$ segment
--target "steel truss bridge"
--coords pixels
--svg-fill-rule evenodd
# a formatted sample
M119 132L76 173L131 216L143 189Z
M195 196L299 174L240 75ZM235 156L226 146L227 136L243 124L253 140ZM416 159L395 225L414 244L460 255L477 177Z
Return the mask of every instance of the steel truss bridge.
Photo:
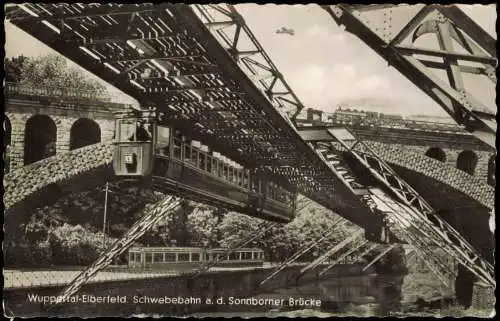
M313 131L296 127L293 120L304 107L254 36L242 17L232 5L136 4L12 4L6 8L7 20L71 60L136 99L144 109L152 109L184 131L239 163L258 172L277 176L296 187L300 193L368 230L384 234L383 243L405 242L411 245L429 264L437 274L447 273L445 264L433 255L432 247L438 246L490 286L495 286L493 267L451 226L437 215L434 209L386 163L345 128L324 128ZM493 147L496 131L495 113L482 102L464 80L471 75L487 79L495 88L496 41L454 5L352 5L340 4L323 7L338 24L342 24L433 99L465 129ZM77 291L81 285L143 233L167 211L174 209L179 202L170 196L149 212L106 254L73 281L63 294L67 296ZM432 49L416 46L416 40L426 34L434 34L434 43L439 49ZM340 250L338 244L322 256L322 260ZM445 71L446 77L436 76L435 70ZM364 241L353 248L363 250ZM372 179L368 182L360 178L367 175ZM359 166L350 166L353 161Z

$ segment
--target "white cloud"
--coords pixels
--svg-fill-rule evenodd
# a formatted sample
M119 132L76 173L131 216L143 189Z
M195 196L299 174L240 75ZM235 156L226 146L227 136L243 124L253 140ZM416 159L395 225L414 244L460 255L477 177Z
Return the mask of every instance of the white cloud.
M356 74L355 70L355 66L348 64L335 63L331 68L331 72L335 75L336 78L347 79L351 80L355 78Z
M316 24L307 30L306 34L307 36L320 37L327 37L329 34L329 28L326 26L321 26L317 24Z
M356 83L356 87L357 87L363 92L376 92L380 90L385 90L389 89L389 83L386 79L381 77L377 75L371 75L366 77L365 77L360 80Z

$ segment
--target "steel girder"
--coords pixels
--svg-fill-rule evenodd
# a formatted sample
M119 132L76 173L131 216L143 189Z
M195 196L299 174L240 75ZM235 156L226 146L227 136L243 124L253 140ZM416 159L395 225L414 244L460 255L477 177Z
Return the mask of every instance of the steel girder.
M488 283L494 283L494 269L489 262L483 259L471 245L450 225L447 222L440 218L434 210L413 188L401 178L379 156L360 140L354 137L354 135L346 129L329 129L328 131L337 139L339 143L361 163L365 166L378 181L391 190L399 201L412 210L410 211L406 210L418 224L418 228L423 229L428 233L431 240L444 249L475 274L484 279L488 280Z
M360 243L366 243L366 241L363 237L363 230L359 229L350 236L341 242L333 246L319 257L305 267L301 269L297 279L301 278L304 274L320 265L326 260L342 250L346 247L352 244L355 246Z
M293 118L300 113L304 106L292 90L251 31L240 14L236 10L233 5L221 4L215 5L193 5L196 14L212 33L226 49L246 74L266 95L273 104L277 110L283 111Z
M142 107L156 107L157 113L174 122L195 139L200 138L213 149L250 168L266 162L278 166L296 166L305 161L313 171L304 179L298 175L286 177L289 182L299 180L308 196L331 208L335 207L330 197L331 189L314 183L323 180L323 176L332 177L325 166L299 137L283 111L285 105L299 110L302 105L296 98L280 74L234 9L222 10L222 6L210 7L235 17L239 30L238 43L243 44L244 35L257 50L243 50L234 42L232 47L239 50L230 54L223 42L219 42L210 31L224 25L223 21L205 20L199 15L207 10L180 4L141 4L137 5L119 4L27 4L7 7L7 18L15 25L55 50L139 101ZM273 76L272 85L263 81L252 82L249 76L261 76L266 67ZM275 99L271 100L265 91L270 92ZM215 109L232 113L215 113ZM241 63L243 57L250 67ZM251 120L245 112L252 111ZM269 85L262 90L263 82ZM295 102L291 106L286 100Z
M474 84L463 80L470 75L481 76L492 81L491 89L488 93L493 99L496 82L495 70L497 64L496 41L457 7L452 5L356 5L338 4L323 7L339 25L345 25L347 31L353 33L386 60L400 72L432 98L465 129L489 145L495 148L496 128L496 105L486 106L475 91ZM425 34L433 34L435 39L433 45L439 49L413 45L415 41ZM438 77L436 70L446 71L446 77ZM404 13L406 20L400 21Z
M330 142L316 143L316 147L311 143L311 148L315 148L318 155L328 163L333 171L344 184L356 195L371 208L374 214L383 216L388 228L399 240L406 242L419 251L429 262L440 275L452 273L448 265L432 255L432 247L436 245L444 250L486 283L495 286L493 267L477 253L475 249L457 232L448 224L440 218L418 193L405 182L383 161L361 141L345 128L336 128L334 129L325 129L331 134L332 138ZM381 187L389 190L392 196L378 188L367 186L360 182L357 176L343 160L343 153L349 154L361 164L376 180ZM394 196L397 201L393 200Z
M365 240L364 240L360 242L351 247L351 248L342 254L326 267L319 273L319 277L323 275L334 266L336 265L348 256L354 253L369 243L369 241Z

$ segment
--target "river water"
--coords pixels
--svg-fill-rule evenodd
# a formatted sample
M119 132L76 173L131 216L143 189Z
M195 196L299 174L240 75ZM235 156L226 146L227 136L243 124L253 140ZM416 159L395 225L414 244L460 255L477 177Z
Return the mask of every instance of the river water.
M216 306L212 310L191 315L195 317L207 316L214 317L275 317L279 316L290 317L295 316L299 317L366 316L385 316L402 311L402 290L403 276L390 276L364 275L362 276L347 276L330 278L277 290L267 293L258 294L253 301L224 298L225 302Z

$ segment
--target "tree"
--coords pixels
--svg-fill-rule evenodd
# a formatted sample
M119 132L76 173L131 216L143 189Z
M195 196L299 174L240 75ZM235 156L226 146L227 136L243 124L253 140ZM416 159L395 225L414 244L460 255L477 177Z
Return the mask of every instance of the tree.
M221 224L223 216L222 211L218 208L199 204L188 216L188 228L191 232L194 242L209 248L219 247L219 241L221 238Z
M30 59L28 57L21 55L17 57L9 58L5 59L5 81L8 82L20 82L22 77L22 71L25 67L25 63Z
M106 93L106 87L101 83L96 80L88 78L79 68L68 66L66 58L56 54L50 54L45 56L41 56L34 58L21 56L5 60L5 64L7 81L18 83L29 88L48 88L57 89L63 91L74 90L80 93L85 92L94 95L100 95L104 96Z

